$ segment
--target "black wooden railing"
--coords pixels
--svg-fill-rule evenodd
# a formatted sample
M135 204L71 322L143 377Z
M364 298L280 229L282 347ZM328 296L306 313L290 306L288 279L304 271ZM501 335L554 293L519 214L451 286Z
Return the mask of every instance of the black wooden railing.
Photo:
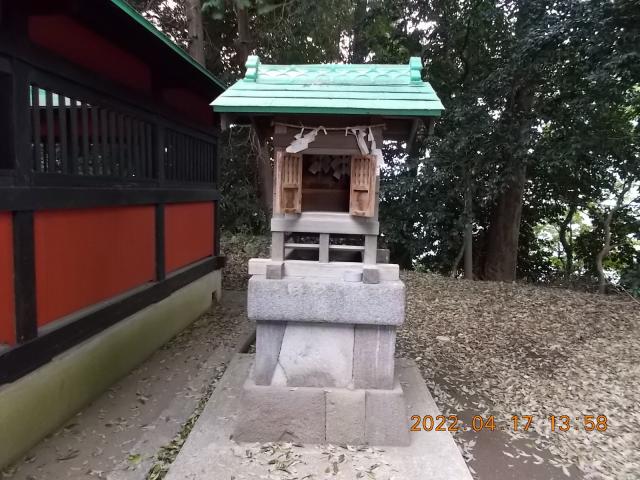
M211 160L216 158L216 145L205 137L181 132L168 127L164 132L164 153L164 171L165 179L169 182L181 182L214 183L216 179L215 163ZM186 163L183 159L189 159Z
M61 176L101 178L120 181L147 182L162 178L168 183L213 184L216 179L216 145L214 136L165 120L101 95L97 95L90 99L80 94L71 93L74 88L63 89L52 87L44 83L31 83L29 89L29 106L32 130L31 145L34 172Z
M213 202L214 222L218 222L217 161L217 137L213 128L205 128L162 104L159 98L131 91L15 40L8 41L0 30L0 141L0 211L12 212L16 346L0 346L0 384L11 381L41 365L59 353L212 271L222 267L217 224L213 226L215 243L212 256L176 272L165 272L165 204L189 202ZM93 306L88 312L47 332L38 329L36 316L34 218L39 210L123 206L154 205L156 218L155 227L156 277L153 282L118 299Z

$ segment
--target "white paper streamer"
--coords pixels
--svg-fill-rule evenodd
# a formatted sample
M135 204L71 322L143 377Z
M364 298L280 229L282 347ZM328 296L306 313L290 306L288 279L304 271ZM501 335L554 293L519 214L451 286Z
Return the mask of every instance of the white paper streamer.
M377 147L374 134L371 126L356 126L352 127L345 127L345 136L350 134L354 135L359 149L362 155L372 154L377 159L377 173L379 174L380 169L384 164L384 160L382 150ZM308 127L302 126L300 133L296 134L293 141L286 149L286 153L296 153L306 150L313 141L315 140L320 130L327 136L327 129L323 126L316 127L305 134L304 132ZM313 170L319 171L319 166L314 165ZM322 169L326 171L326 165L322 165Z
M290 145L286 149L286 153L297 153L304 150L308 148L309 144L314 141L319 131L322 130L326 136L327 132L326 129L322 126L320 126L305 134L304 133L305 127L302 127L301 132L294 136L295 140L292 141Z

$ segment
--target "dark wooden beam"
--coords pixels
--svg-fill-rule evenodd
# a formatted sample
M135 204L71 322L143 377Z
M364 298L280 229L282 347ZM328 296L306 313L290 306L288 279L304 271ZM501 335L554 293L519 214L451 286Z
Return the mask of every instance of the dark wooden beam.
M37 319L35 285L35 256L33 211L15 211L13 216L14 289L15 307L15 329L17 342L22 343L37 337Z
M155 207L155 251L156 273L156 280L160 281L164 280L166 276L165 255L165 204L157 204Z
M36 187L0 186L0 210L18 211L23 210L35 210L55 208L86 208L106 206L119 206L149 204L212 201L218 200L220 196L218 192L211 188L202 188L140 187L136 188L128 187Z
M32 136L31 109L29 103L30 98L29 91L29 69L27 65L19 61L13 61L13 78L12 99L13 113L12 111L13 125L9 130L12 137L14 166L16 183L20 185L29 185L32 181L32 177L34 160L31 147L32 141ZM35 147L36 152L40 151L39 142Z
M214 255L219 257L220 253L220 239L221 233L220 229L219 202L215 200L213 209L214 215L214 226L213 224L214 232L213 231L214 238Z

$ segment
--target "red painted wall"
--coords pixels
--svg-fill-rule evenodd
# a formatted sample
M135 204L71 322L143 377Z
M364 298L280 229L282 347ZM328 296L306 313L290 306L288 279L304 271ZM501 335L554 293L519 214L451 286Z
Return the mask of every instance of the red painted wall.
M214 239L213 235L214 215L212 202L197 202L199 203L169 204L165 206L165 267L167 272L171 272L206 257L213 255L213 247Z
M13 270L13 249L12 226L12 212L0 212L0 344L3 343L13 345L15 342L14 297Z
M136 90L140 90L149 93L151 89L151 72L145 63L69 17L65 15L44 15L29 17L28 28L31 41L80 66L95 72L114 81Z
M214 99L207 99L191 92L185 89L173 88L175 89L164 89L162 92L162 98L164 103L190 118L194 121L209 126L213 125L214 121L213 108L208 104Z
M153 280L155 276L155 211L153 206L131 206L127 207L38 211L34 215L36 279L36 293L38 325L41 326L75 311L102 301Z

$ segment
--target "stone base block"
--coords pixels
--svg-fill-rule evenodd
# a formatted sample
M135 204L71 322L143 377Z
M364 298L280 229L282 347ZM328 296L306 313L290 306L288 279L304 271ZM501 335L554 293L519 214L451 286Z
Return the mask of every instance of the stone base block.
M339 449L345 456L336 475L323 473L331 463L327 460L326 445L290 443L286 447L291 453L291 457L301 460L294 465L295 473L284 476L318 480L326 478L347 479L365 478L374 463L378 465L373 471L377 479L428 480L471 480L473 479L449 431L409 432L411 414L430 415L434 418L441 414L426 387L415 364L409 360L397 359L397 374L402 386L407 409L407 417L403 426L411 442L406 446L386 446L372 458L369 452L353 449ZM191 480L280 478L276 469L273 450L260 443L239 443L233 434L239 421L246 423L245 431L251 432L264 418L254 416L252 422L244 422L247 413L241 400L245 391L244 386L254 359L252 355L238 354L230 363L177 457L170 467L166 480ZM362 397L342 396L337 389L330 389L325 392L327 432L332 421L331 409L343 407L347 413L362 404ZM352 417L344 417L344 426L357 424ZM335 402L328 400L336 392ZM326 433L329 439L333 433Z
M303 443L362 444L382 446L387 445L403 446L410 443L407 409L403 389L397 380L393 390L369 390L361 389L305 387L259 386L250 377L244 384L240 407L243 414L238 417L233 436L235 441L256 442L270 442L285 441Z
M326 438L325 427L325 393L322 389L306 388L293 389L282 387L268 387L255 385L252 381L245 384L242 400L242 414L237 423L233 438L237 441L262 442L281 442L324 443Z
M405 445L408 440L408 428L407 424L408 418L404 393L398 384L393 390L366 390L365 411L365 437L368 444L375 445ZM402 424L402 428L397 427Z
M326 406L326 439L340 439L341 443L345 443L351 445L357 445L366 443L365 427L366 413L366 392L363 390L330 390L326 392L325 402Z
M377 267L373 266L363 267L362 278L363 283L368 284L376 284L380 282L380 273Z
M347 282L338 279L324 278L294 278L285 277L280 280L271 280L263 276L254 275L249 281L247 313L250 319L258 321L283 321L385 325L399 325L403 323L405 315L405 287L402 281L386 281L375 284L367 284L360 282Z
M267 385L297 387L330 387L373 389L392 389L394 384L395 326L333 324L319 323L258 321L256 333L256 360L253 374L256 385Z
M394 384L396 327L390 326L362 325L356 325L354 329L353 376L355 388L367 388L392 389Z
M281 262L272 262L266 266L266 273L265 275L267 279L271 279L278 280L282 279L284 275L284 262L280 261Z
M256 384L261 385L270 385L279 357L286 326L286 322L258 322L256 326L256 350L261 353L256 356L256 360L253 373Z

